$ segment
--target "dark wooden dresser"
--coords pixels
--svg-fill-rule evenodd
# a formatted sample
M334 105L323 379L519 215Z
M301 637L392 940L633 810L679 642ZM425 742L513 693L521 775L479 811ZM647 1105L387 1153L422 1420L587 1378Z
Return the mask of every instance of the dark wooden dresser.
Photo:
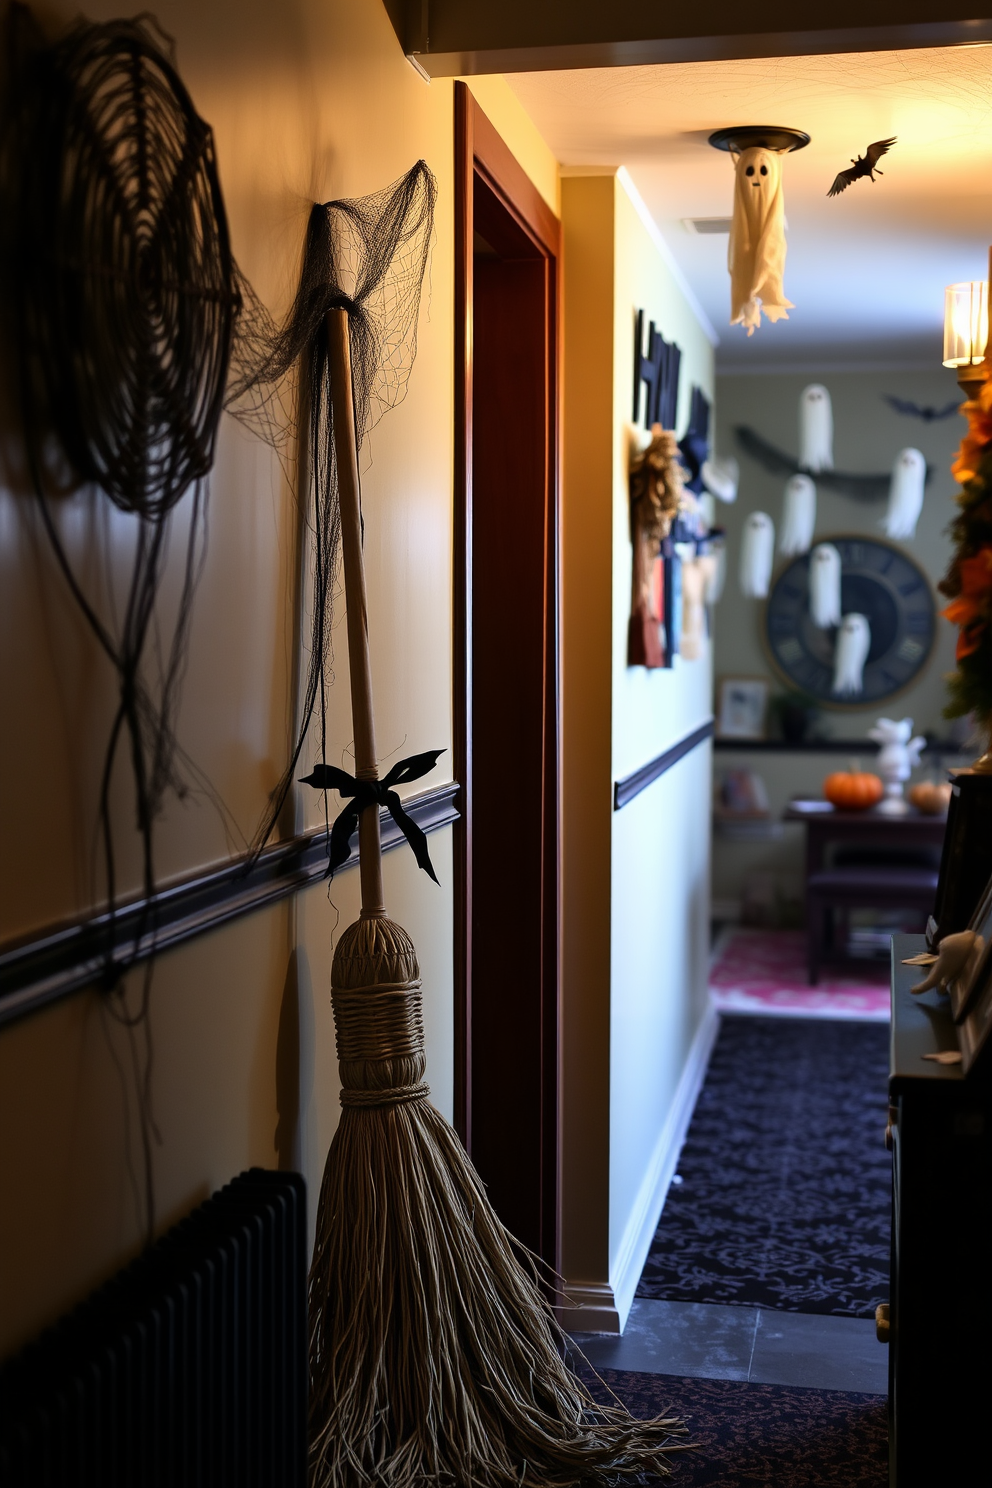
M934 991L915 998L908 988L925 977L925 969L901 965L904 958L926 949L923 936L896 936L893 945L888 1141L893 1155L893 1219L889 1333L890 1488L970 1488L992 1483L992 1094L987 1080L977 1087L957 1066L942 1066L923 1056L957 1048L957 1037L948 1000Z

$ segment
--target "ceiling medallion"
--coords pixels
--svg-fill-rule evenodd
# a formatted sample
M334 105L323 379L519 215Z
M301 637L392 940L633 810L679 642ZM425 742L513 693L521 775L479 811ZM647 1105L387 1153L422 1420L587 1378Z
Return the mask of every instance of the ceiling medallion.
M749 148L762 148L779 152L792 152L803 148L810 143L810 136L805 132L785 126L767 126L741 125L718 130L709 135L709 144L715 148L737 154Z

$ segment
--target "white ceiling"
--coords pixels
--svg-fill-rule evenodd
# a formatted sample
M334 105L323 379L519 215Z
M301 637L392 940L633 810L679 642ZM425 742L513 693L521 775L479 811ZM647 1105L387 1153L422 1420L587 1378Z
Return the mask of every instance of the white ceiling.
M856 364L938 367L940 363L943 289L951 281L986 278L992 229L992 48L980 46L879 53L514 74L509 82L564 167L625 166L688 282L719 335L719 370L826 370ZM795 306L787 322L763 326L750 338L730 324L726 237L689 234L682 218L730 216L733 180L732 159L708 146L707 135L717 128L745 123L788 125L810 133L812 144L786 159L783 172L789 229L785 289ZM899 140L882 162L883 178L858 181L835 199L826 197L835 175L871 142L893 135Z

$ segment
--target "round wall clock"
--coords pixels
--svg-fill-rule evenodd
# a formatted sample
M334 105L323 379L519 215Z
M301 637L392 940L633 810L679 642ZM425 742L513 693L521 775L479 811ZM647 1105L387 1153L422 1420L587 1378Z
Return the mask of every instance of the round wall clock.
M808 587L809 554L793 560L775 579L766 606L764 619L765 641L775 669L789 685L809 694L828 707L857 708L879 702L902 690L920 673L929 656L936 632L936 611L930 581L917 564L900 549L886 542L861 536L823 538L839 550L842 562L842 614L857 612L866 615L871 630L871 645L863 676L863 691L855 697L841 700L832 694L835 629L817 629L810 618Z

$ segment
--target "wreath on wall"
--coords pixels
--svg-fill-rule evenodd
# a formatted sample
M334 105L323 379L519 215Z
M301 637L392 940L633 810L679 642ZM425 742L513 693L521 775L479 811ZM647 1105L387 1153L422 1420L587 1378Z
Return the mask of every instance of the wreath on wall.
M969 425L951 469L960 487L957 499L958 513L950 529L955 549L948 571L937 587L951 601L942 613L959 628L955 670L948 678L950 698L943 714L950 719L971 713L986 730L992 728L992 512L992 381L985 381L976 397L961 406Z

